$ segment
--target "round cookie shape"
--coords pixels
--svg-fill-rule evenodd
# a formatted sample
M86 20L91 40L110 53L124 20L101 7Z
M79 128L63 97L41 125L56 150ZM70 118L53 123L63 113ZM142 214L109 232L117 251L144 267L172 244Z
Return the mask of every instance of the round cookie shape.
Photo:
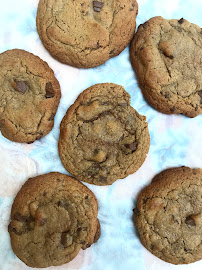
M69 262L75 258L81 248L86 249L99 239L100 235L100 224L97 218L98 212L98 204L95 195L84 185L72 177L58 173L50 173L38 176L30 179L26 182L18 193L14 201L11 212L11 221L8 228L10 235L12 248L15 254L28 266L42 268L52 266L58 266Z
M168 169L162 172L155 177L150 185L143 189L138 196L137 207L134 211L134 218L136 227L139 233L140 239L145 248L147 249L156 256L165 261L174 264L188 264L202 259L202 169L191 169L187 167L181 167Z
M118 179L124 178L138 170L143 163L149 150L150 141L148 125L145 121L147 117L139 115L135 109L130 106L130 95L126 92L122 86L110 83L104 83L102 84L97 84L87 89L80 94L74 104L68 110L61 123L60 129L59 146L59 154L62 162L67 171L80 180L97 185L110 185Z
M136 16L138 12L138 5L136 0L101 0L97 1L89 0L72 0L66 1L60 0L56 1L50 0L40 0L38 6L36 23L39 36L45 48L49 51L52 56L61 62L79 68L89 68L98 66L104 64L108 59L118 55L125 49L131 40L134 34L136 26Z
M192 118L202 113L202 66L201 62L202 48L202 33L200 27L191 23L184 19L176 20L177 19L167 20L161 17L154 17L143 24L139 26L138 30L131 44L130 52L131 62L137 75L142 92L147 101L157 110L166 114L183 114Z
M24 143L31 143L36 140L41 138L46 135L52 130L54 123L54 117L56 113L61 95L60 86L54 75L54 73L47 63L42 60L38 57L26 51L17 49L13 49L0 54L0 129L3 136L12 141Z

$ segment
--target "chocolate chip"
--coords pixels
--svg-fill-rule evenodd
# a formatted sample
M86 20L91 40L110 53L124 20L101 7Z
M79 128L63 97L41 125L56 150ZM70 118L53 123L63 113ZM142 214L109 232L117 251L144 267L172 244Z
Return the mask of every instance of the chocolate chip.
M164 94L165 98L170 98L171 96L169 92L165 92L165 96Z
M57 182L61 182L61 179L57 179Z
M189 226L193 226L192 227L196 225L194 219L190 216L189 216L185 219L185 223Z
M44 191L43 196L46 196L47 194L48 193Z
M132 7L135 7L135 3L134 4L133 2Z
M143 45L140 49L140 51L144 49L144 47Z
M132 150L132 153L136 151L138 144L135 140L133 143L129 144L125 144L124 146L129 149Z
M11 224L11 222L8 226L8 232L13 232L17 235L21 235L22 233L17 231L16 228L14 228Z
M93 1L93 8L95 12L100 12L102 9L104 5L104 3L102 2L97 1Z
M94 155L97 155L99 152L99 150L97 149L94 150Z
M14 80L12 84L13 88L16 88L14 89L23 94L27 91L27 89L26 82L24 81L20 81Z
M152 250L154 249L154 245L152 243L150 246L151 251Z
M199 92L198 90L198 94L202 99L202 90L200 90Z
M184 18L182 18L179 20L178 21L179 24L183 24L184 22Z
M174 56L173 55L169 55L168 58L173 59L174 59Z
M58 207L62 207L63 205L64 204L60 201L57 202Z
M48 120L49 121L55 120L54 119L55 114L53 112Z
M35 142L33 141L29 141L31 142L27 142L27 144L31 144Z
M22 222L26 221L28 218L29 217L23 216L19 213L18 212L16 213L15 214L13 218L14 220Z
M47 221L47 220L48 219L44 218L40 221L39 226L43 226Z
M61 241L60 239L61 244L65 246L67 242L67 234L66 233L62 233L61 236Z
M99 180L100 182L105 183L107 179L107 177L101 176L100 175Z
M110 54L112 54L115 50L116 49L112 49L109 53Z
M91 247L91 244L87 244L86 247L87 248Z
M192 250L190 249L184 248L185 251L190 253Z
M81 243L82 245L86 244L86 241L80 241L80 245Z
M45 97L48 98L53 98L55 95L54 88L53 90L52 84L53 83L50 82L46 83L45 90L46 92Z
M169 110L173 113L174 113L176 108L174 107L173 107Z
M86 176L95 177L93 176L97 175L100 169L100 167L99 163L95 163L90 167L89 167L86 173Z

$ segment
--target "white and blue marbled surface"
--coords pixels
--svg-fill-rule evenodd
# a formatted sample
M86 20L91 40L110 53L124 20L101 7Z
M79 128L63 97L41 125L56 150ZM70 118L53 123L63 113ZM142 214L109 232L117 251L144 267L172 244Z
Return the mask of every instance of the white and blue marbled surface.
M28 177L55 171L66 173L58 156L57 143L59 135L59 125L67 109L74 101L80 92L96 83L111 82L123 85L130 94L132 106L141 114L146 115L151 137L151 146L147 159L141 168L133 175L129 176L125 179L116 181L112 186L100 187L86 184L97 196L99 203L99 218L101 222L102 235L98 243L85 251L80 251L79 255L70 263L59 267L52 267L48 269L69 270L79 269L84 270L167 270L185 269L196 270L202 269L202 261L187 265L175 266L164 262L149 253L141 244L136 234L132 220L132 212L138 192L149 183L154 175L168 167L185 165L192 167L202 167L202 115L192 119L187 118L181 115L164 115L149 107L143 98L129 61L129 49L127 48L117 57L110 60L105 64L99 67L87 70L77 69L62 64L53 59L43 47L36 30L35 22L38 0L0 0L0 52L10 49L17 48L24 49L37 55L47 62L54 71L60 83L62 91L62 97L55 120L54 130L44 138L30 145L11 142L0 135L0 270L21 270L30 269L15 256L11 249L9 235L7 230L12 202L16 194ZM202 27L202 0L139 0L139 14L137 18L137 24L142 23L154 16L160 15L166 18L184 18Z

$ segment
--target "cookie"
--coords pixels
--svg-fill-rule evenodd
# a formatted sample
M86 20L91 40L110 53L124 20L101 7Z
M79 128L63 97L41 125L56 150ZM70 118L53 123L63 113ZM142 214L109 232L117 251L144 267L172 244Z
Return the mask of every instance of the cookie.
M188 264L202 259L202 169L191 169L186 167L168 169L162 172L155 177L151 184L141 191L138 197L137 208L135 209L134 216L136 226L142 243L145 247L147 249L156 256L165 261L174 264Z
M143 24L139 26L138 30L132 42L130 50L131 61L138 78L141 89L146 100L157 110L166 114L183 114L189 117L194 117L202 113L202 66L201 62L202 50L202 32L200 27L191 23L184 19L176 20L167 20L161 17L154 17Z
M149 150L150 140L148 129L148 125L145 121L147 117L139 115L135 109L130 106L130 95L125 91L123 87L115 84L105 83L92 86L80 94L76 101L68 110L61 123L60 129L59 146L59 154L62 162L67 171L80 180L97 185L109 185L118 179L124 178L138 170L143 163Z
M49 173L44 175L38 176L30 179L26 182L18 193L14 201L11 212L11 221L8 228L10 235L12 248L15 254L27 265L31 267L43 268L50 266L58 266L69 262L75 258L81 248L86 249L99 239L100 233L100 224L97 218L98 210L98 205L96 197L88 188L78 181L69 176L58 173Z
M61 94L59 83L55 77L53 72L46 62L43 61L38 57L24 50L14 49L15 50L10 50L0 54L0 129L3 136L12 141L24 143L30 143L41 138L46 135L52 130L54 123L54 117L56 113Z
M116 1L102 0L97 1L87 0L76 1L72 0L66 1L60 0L56 1L48 0L40 0L38 6L36 23L39 36L43 44L53 57L63 63L80 68L86 68L95 67L105 63L108 59L118 55L124 50L131 40L134 34L136 26L136 17L138 10L138 6L136 0L114 0Z

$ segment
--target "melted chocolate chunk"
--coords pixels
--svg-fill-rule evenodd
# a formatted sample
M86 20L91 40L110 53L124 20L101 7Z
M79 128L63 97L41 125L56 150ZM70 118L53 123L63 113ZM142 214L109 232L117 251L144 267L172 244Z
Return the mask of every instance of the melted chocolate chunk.
M104 3L99 1L93 1L93 10L96 12L100 12L102 9L104 5Z
M99 179L99 181L103 183L106 182L107 178L108 177L100 176Z
M198 90L198 94L202 99L202 90L200 90L199 92Z
M24 81L20 81L14 80L12 84L13 88L16 88L14 89L23 94L27 91L27 89L26 82Z
M65 246L67 243L67 232L66 234L65 232L61 234L61 241L60 239L61 244Z
M185 219L185 223L189 226L193 226L192 227L196 225L194 219L190 216L189 216Z
M53 90L52 84L53 83L50 82L46 83L45 90L46 92L45 97L48 98L53 98L55 95L54 88Z
M184 22L184 18L182 18L179 20L178 21L179 24L183 24Z
M135 140L133 143L129 144L125 144L124 146L129 149L132 150L132 153L136 151L137 149L138 144Z

